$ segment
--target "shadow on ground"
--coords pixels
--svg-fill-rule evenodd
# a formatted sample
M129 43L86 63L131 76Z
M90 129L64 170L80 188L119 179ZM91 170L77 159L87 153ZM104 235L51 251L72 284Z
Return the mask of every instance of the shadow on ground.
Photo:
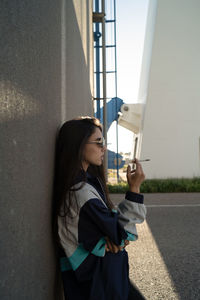
M200 207L184 207L149 207L148 210L147 223L151 231L172 281L181 300L200 300L200 220Z

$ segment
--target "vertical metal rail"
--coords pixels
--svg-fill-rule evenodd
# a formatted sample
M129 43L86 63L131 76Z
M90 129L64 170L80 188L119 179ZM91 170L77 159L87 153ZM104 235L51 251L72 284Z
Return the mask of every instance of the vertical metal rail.
M106 48L105 25L105 17L103 17L102 22L102 63L103 81L103 129L106 146L107 146L107 95L106 76ZM107 179L108 159L107 153L105 156L105 160L104 164L106 172L106 181ZM105 0L102 0L102 12L105 16Z
M101 35L100 32L100 27L99 22L96 22L95 25L95 31L97 35L95 40L96 44L95 50L96 58L95 62L97 63L95 65L96 69L96 98L99 99L100 99L100 44L99 39ZM99 119L101 118L100 113L100 100L97 100L96 104L97 112L97 118ZM95 12L99 13L99 0L95 0Z
M115 73L115 78L113 79L115 83L115 94L110 98L117 98L117 67L116 44L116 4L115 0L111 0L114 8L113 15L109 21L105 17L107 12L110 16L109 11L106 11L105 5L105 0L95 0L95 6L93 16L93 22L96 23L95 26L94 39L95 37L95 49L96 59L95 63L96 69L96 97L93 99L96 100L96 113L97 117L103 121L103 132L105 140L107 146L107 77L107 73ZM107 70L106 63L106 49L110 49L114 47L114 70ZM110 39L111 43L106 44L106 23L113 23L114 25L114 40ZM119 176L118 139L118 120L116 123L116 140L117 150L116 148L117 179L119 182ZM104 163L106 172L108 168L108 157L106 154ZM103 116L101 116L101 101L103 101ZM113 9L108 4L107 9ZM117 110L117 101L116 103L116 112ZM100 37L102 38L101 43L100 42ZM101 62L103 64L100 66ZM107 180L107 173L106 178Z
M116 2L117 1L113 0L114 4L114 36L115 52L115 96L116 98L118 94L117 85L117 57L116 40ZM118 118L116 121L116 142L117 158L117 182L119 182L119 148L118 131ZM117 102L116 105L116 113L118 113L117 106Z

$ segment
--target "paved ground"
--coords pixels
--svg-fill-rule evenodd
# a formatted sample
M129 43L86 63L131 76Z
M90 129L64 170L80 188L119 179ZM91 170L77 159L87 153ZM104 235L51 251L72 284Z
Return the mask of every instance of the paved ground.
M127 248L129 253L130 277L144 295L147 300L200 300L200 193L173 193L171 194L145 194L145 203L148 211L146 221L142 224L137 226L139 235L138 241L131 243ZM116 203L123 199L124 195L111 194L111 197Z

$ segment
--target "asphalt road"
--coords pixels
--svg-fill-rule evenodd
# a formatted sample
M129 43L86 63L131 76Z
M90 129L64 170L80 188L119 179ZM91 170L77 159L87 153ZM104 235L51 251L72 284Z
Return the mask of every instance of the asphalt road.
M130 278L143 294L147 300L200 300L200 193L173 193L171 194L145 194L145 203L147 207L147 220L142 224L137 226L139 238L136 242L133 242L126 248L129 254ZM111 194L111 198L116 203L123 199L124 195Z

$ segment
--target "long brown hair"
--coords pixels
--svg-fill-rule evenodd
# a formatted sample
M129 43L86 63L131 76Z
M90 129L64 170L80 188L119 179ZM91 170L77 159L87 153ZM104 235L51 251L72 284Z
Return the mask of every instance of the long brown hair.
M78 204L72 202L76 201L70 195L75 191L71 189L82 168L83 152L84 147L87 142L89 138L94 132L95 128L99 128L102 132L102 126L100 122L97 118L86 116L88 117L79 117L75 119L65 122L62 126L57 137L56 150L55 165L54 188L53 211L54 227L57 226L57 216L72 217L70 210L71 206L76 207L78 213ZM106 195L109 208L113 209L113 205L109 197L106 184L104 168L103 165L99 166L90 165L88 171L94 176L98 177L102 184ZM86 183L86 174L84 180ZM61 207L62 209L62 215L61 212Z

